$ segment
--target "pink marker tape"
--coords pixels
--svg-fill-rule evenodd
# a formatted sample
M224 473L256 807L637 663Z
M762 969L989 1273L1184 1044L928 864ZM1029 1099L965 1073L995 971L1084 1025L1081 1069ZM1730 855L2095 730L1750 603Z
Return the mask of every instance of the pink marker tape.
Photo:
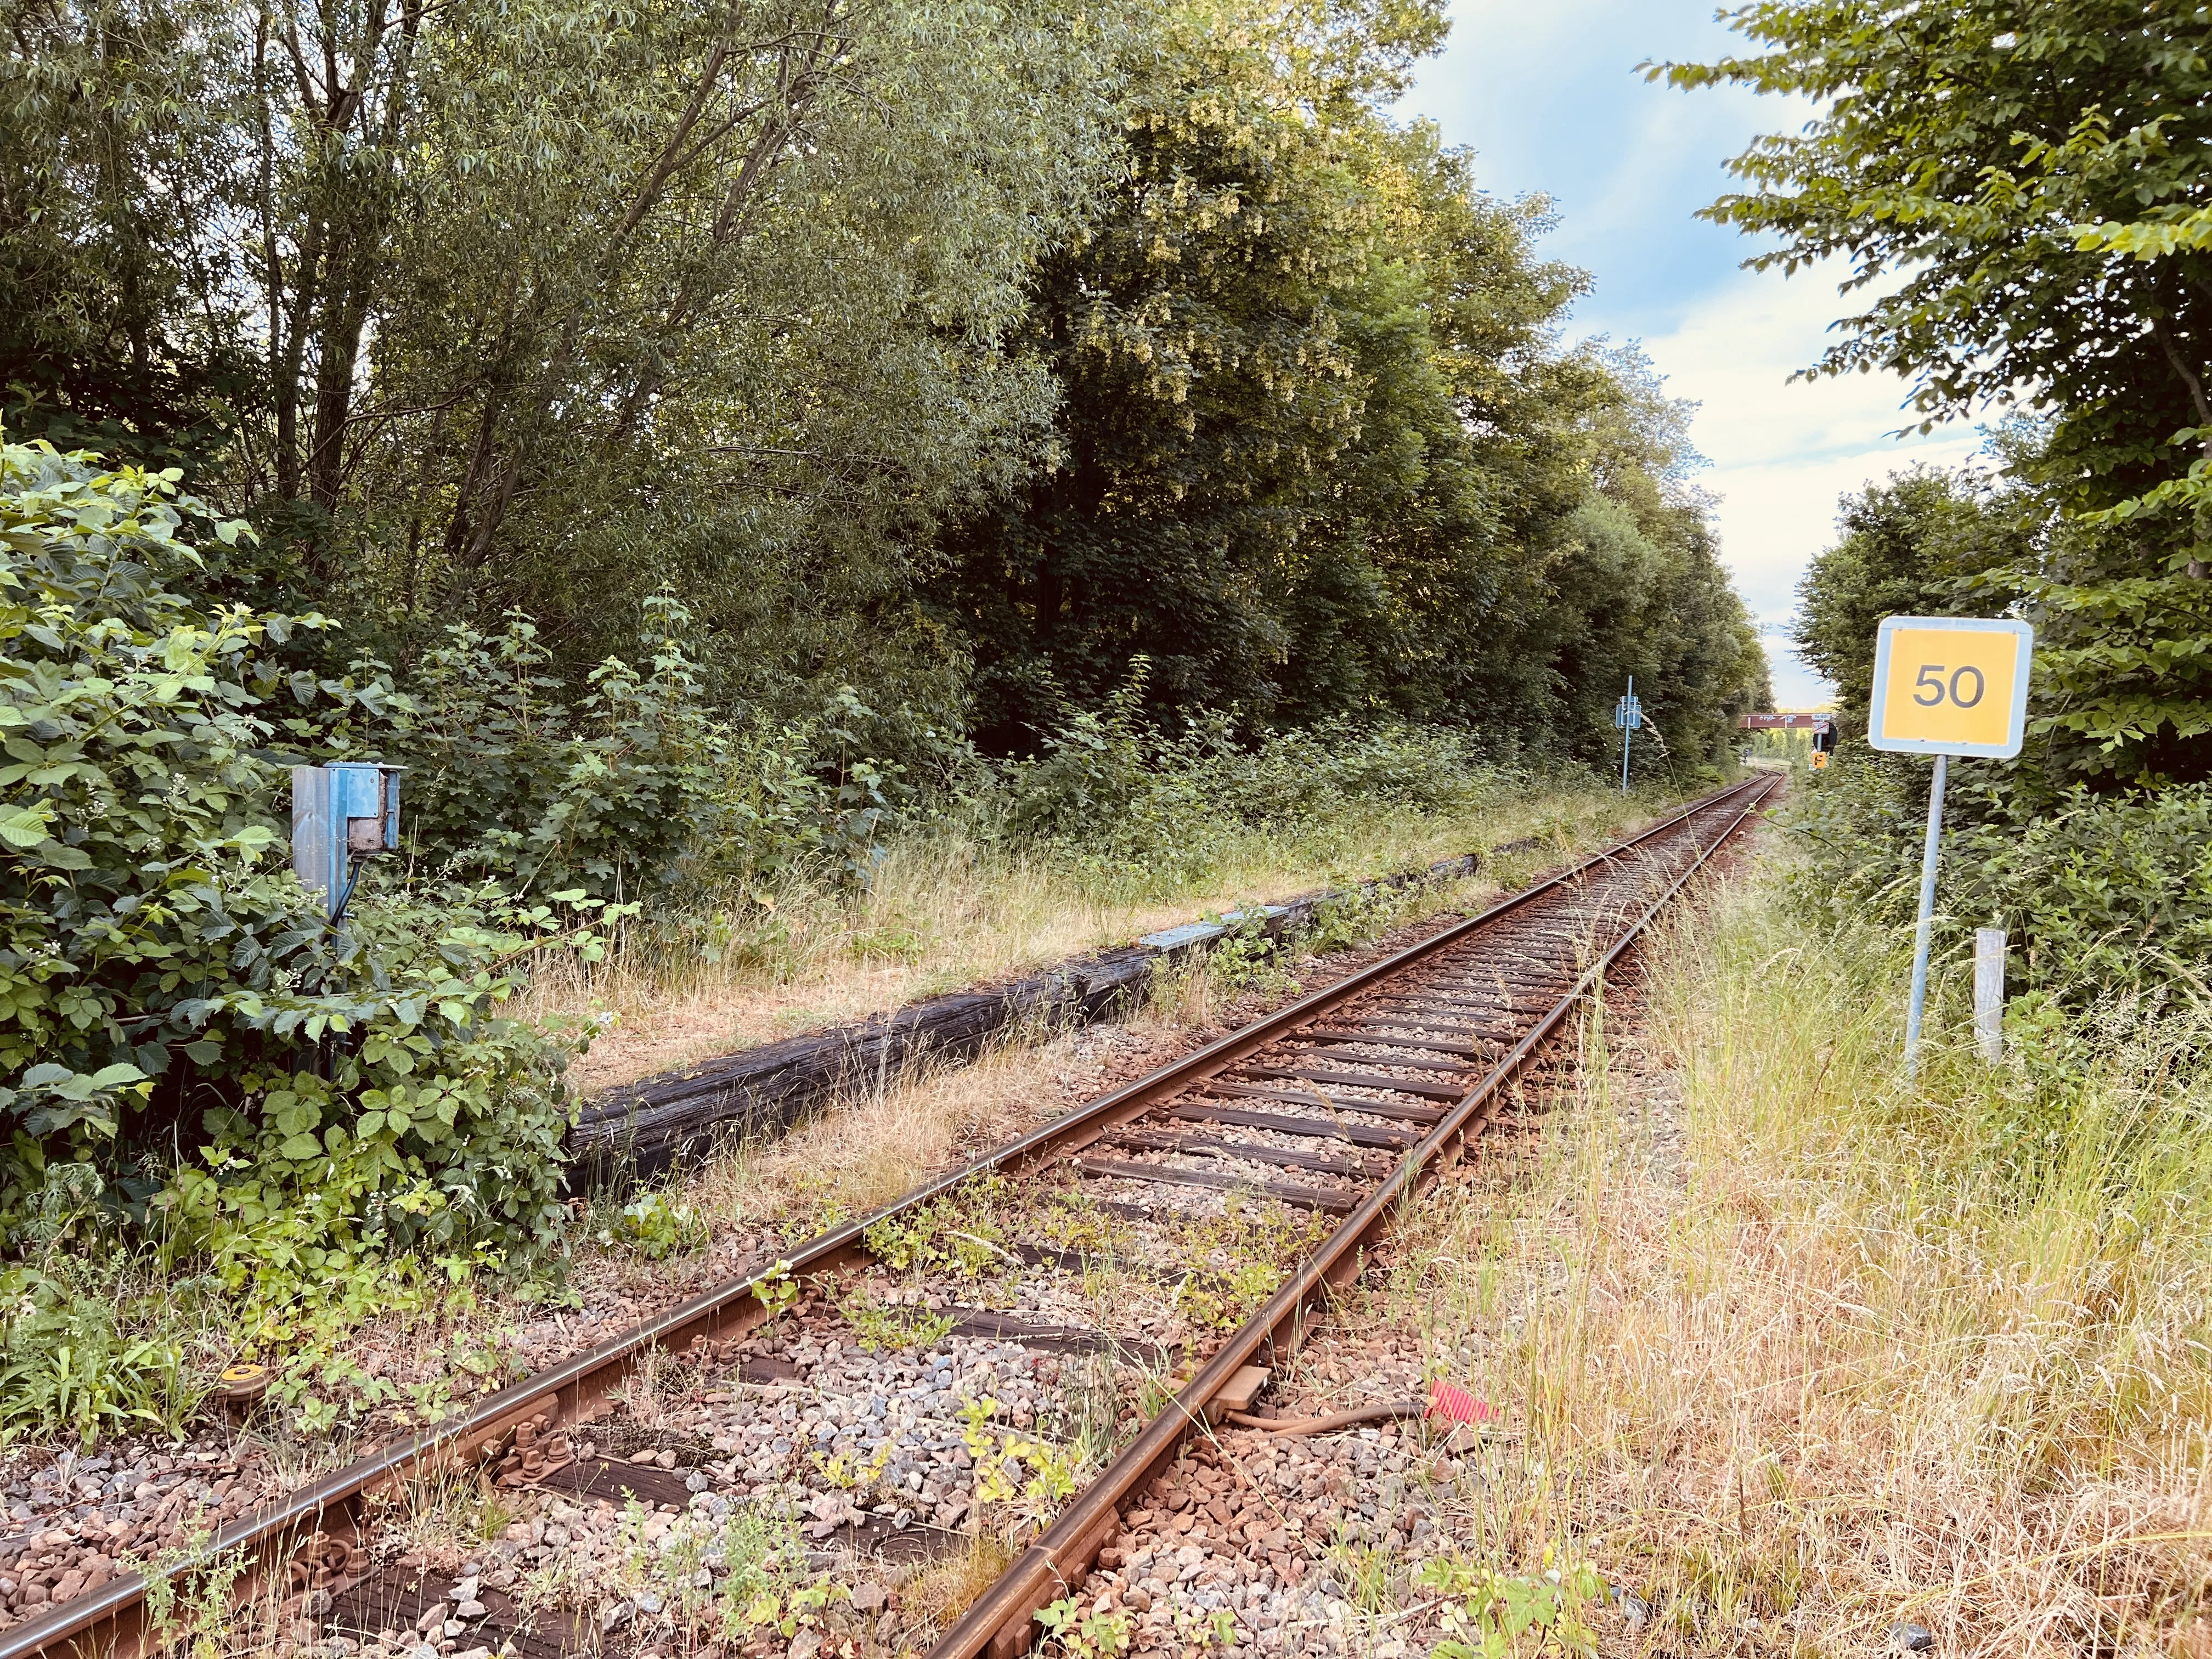
M1441 1419L1469 1425L1478 1424L1495 1419L1498 1414L1494 1407L1452 1383L1438 1379L1432 1383L1425 1416L1431 1419Z

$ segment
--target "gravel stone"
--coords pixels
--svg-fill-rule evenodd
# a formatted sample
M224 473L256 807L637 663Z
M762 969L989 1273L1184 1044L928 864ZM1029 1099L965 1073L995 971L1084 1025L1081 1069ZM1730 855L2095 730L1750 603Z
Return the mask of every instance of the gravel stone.
M1650 1611L1647 1601L1634 1590L1617 1585L1611 1587L1610 1598L1621 1616L1626 1627L1632 1633L1641 1631L1649 1621Z

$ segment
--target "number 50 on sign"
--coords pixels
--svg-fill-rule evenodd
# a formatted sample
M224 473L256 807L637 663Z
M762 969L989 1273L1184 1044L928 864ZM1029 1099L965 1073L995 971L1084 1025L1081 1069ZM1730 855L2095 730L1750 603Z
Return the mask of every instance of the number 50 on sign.
M2027 622L1996 619L1889 617L1880 624L1869 734L1871 747L1894 751L2009 758L2019 753L2023 739L2033 630Z

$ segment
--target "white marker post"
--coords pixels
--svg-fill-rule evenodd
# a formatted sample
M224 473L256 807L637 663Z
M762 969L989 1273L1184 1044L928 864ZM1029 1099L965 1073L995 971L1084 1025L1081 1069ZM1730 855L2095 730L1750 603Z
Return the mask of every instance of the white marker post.
M1973 987L1975 1035L1984 1060L1993 1066L2002 1058L2002 1016L2006 975L2007 935L2002 928L1984 927L1977 930Z
M1925 1002L1943 803L1950 756L2013 759L2021 747L2033 636L2028 623L2002 619L1890 617L1880 623L1869 733L1869 745L1887 751L1932 754L1936 759L1925 842L1905 1043L1907 1079L1916 1077Z

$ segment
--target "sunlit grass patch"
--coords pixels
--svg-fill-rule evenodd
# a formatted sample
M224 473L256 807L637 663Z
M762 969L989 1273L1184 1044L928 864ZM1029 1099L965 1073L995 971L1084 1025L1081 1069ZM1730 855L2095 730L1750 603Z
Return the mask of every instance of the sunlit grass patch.
M1598 843L1651 812L1656 800L1620 795L1577 771L1547 784L1502 781L1480 805L1463 811L1367 809L1212 837L1205 860L1185 866L1113 863L1048 844L997 842L954 828L888 844L864 887L845 890L789 874L757 898L734 901L729 936L707 951L689 931L679 945L656 945L641 933L628 939L601 964L549 961L531 993L537 1012L612 1018L576 1073L586 1089L603 1087L940 992L1011 976L1204 915L1428 865L1472 850L1533 837L1540 848L1505 862L1503 876ZM1188 987L1192 1017L1211 1012L1212 986Z
M1947 1654L2160 1654L2211 1651L2212 1421L2212 1023L2192 1012L2112 1018L2097 1042L2024 1042L2001 1067L1983 1065L1941 1003L1938 1042L1917 1093L1900 1079L1904 964L1898 939L1869 927L1810 933L1765 872L1680 919L1651 948L1648 1012L1593 1023L1580 1089L1531 1152L1478 1165L1409 1232L1389 1303L1426 1310L1435 1368L1463 1376L1508 1416L1463 1523L1474 1557L1516 1571L1553 1547L1586 1553L1650 1603L1644 1641L1682 1652L1878 1650L1901 1623L1928 1626Z

